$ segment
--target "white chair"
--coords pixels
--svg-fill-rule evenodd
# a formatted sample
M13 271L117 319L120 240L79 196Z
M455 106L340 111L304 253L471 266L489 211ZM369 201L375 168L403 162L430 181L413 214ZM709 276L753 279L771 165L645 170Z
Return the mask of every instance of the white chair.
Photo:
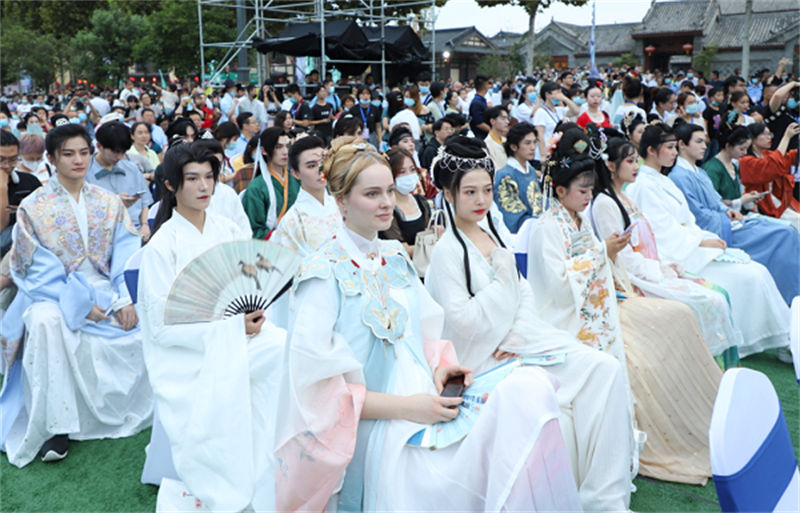
M791 314L790 347L793 356L793 360L797 382L800 384L800 296L796 296L792 302L791 309Z
M788 430L778 397L769 379L762 373L747 368L734 368L724 373L715 402L709 432L710 456L713 476L722 512L743 512L756 511L765 512L800 511L800 474Z
M138 289L138 281L139 269L141 262L144 248L140 248L129 258L125 265L123 273L127 289L128 289L131 300L135 305L137 303Z
M524 221L517 233L513 248L518 269L523 276L527 278L528 256L529 243L530 237L530 233L538 219L534 218L531 218Z

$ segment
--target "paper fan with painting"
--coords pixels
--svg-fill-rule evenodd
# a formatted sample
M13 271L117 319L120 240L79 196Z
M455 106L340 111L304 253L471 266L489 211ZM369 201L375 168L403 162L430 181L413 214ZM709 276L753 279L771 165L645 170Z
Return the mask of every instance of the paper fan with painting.
M207 250L188 264L176 278L166 301L164 323L168 325L218 320L242 313L247 313L266 308L283 292L287 290L302 258L292 251L270 241L248 240L224 243Z

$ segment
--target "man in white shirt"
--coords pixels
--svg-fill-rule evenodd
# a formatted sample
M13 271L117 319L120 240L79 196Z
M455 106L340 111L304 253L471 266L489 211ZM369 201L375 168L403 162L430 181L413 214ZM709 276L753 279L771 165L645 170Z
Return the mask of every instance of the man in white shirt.
M506 166L508 158L504 146L506 133L508 134L510 117L506 109L499 105L489 108L486 112L484 116L490 127L490 131L484 140L486 144L489 155L492 159L496 171Z

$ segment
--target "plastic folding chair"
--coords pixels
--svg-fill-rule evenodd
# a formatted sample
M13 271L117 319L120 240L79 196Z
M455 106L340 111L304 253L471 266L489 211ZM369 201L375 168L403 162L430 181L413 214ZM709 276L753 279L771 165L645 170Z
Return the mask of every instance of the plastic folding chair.
M710 454L713 477L722 512L767 512L800 511L800 476L790 436L777 394L768 378L762 373L747 368L734 368L724 373L715 402L709 432Z
M141 262L143 250L145 248L140 248L130 257L126 263L123 273L127 289L133 303L136 305L138 293L138 283L139 269Z

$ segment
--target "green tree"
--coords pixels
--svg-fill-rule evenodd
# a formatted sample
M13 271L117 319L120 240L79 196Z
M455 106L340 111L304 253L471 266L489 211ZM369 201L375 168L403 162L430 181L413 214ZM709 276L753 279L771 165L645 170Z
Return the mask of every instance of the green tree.
M704 76L709 76L714 58L716 57L718 50L718 45L711 45L694 55L694 67L703 72Z
M626 66L630 68L637 66L639 63L639 61L632 52L628 52L622 54L611 62L612 66L622 67Z
M0 33L0 45L3 55L0 71L0 79L4 83L16 81L23 75L29 76L33 81L35 87L47 88L53 80L56 62L53 49L56 45L53 37L49 35L38 33L18 23L4 25L3 29Z
M525 61L525 70L527 74L531 74L534 68L535 52L535 17L538 12L545 9L554 3L558 2L569 5L578 6L586 4L589 0L475 0L482 7L490 7L498 5L518 5L523 7L529 16L529 29L526 36L527 50L527 58Z
M138 14L132 14L116 5L111 5L107 8L95 10L91 16L89 26L79 31L72 40L75 50L78 54L75 59L74 66L94 82L102 82L109 78L115 83L127 74L129 68L137 61L135 53L137 42L146 26L145 16Z

